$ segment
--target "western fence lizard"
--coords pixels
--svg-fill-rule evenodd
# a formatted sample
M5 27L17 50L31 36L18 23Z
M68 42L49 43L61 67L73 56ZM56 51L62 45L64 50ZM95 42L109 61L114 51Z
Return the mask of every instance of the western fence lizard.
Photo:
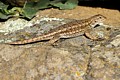
M105 19L106 21L106 17L100 14L96 14L98 15L95 15L89 18L81 20L76 20L60 26L49 31L49 32L34 38L21 41L11 42L7 44L25 44L39 41L46 40L50 40L48 41L51 45L52 44L61 38L67 38L74 37L85 34L88 38L92 39L94 39L92 40L99 39L95 36L90 35L90 31L97 25L101 25L101 22L102 24Z

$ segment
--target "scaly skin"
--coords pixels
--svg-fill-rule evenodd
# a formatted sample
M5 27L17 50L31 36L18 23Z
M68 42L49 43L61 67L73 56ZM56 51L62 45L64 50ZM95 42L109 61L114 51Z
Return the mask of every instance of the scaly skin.
M49 40L49 43L52 44L61 38L67 38L74 37L85 34L85 35L91 39L95 39L94 40L98 38L95 36L90 35L91 28L92 30L95 26L95 25L99 24L100 26L102 22L103 23L104 20L106 20L106 17L100 14L96 14L98 15L95 15L87 19L80 20L76 20L60 26L56 28L55 28L47 33L34 38L21 41L11 42L7 44L24 44L40 41L45 40Z

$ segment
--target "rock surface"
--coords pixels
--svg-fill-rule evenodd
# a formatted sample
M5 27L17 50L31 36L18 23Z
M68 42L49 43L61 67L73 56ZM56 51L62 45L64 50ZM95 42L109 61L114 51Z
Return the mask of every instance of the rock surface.
M80 6L73 10L63 10L51 9L43 11L40 11L37 15L33 20L34 23L36 20L40 20L40 18L47 15L48 17L65 18L76 19L80 19L87 18L87 16L89 16L100 13L106 16L109 19L105 22L111 29L110 33L106 33L110 36L108 39L97 41L93 41L89 39L84 36L75 37L75 38L66 39L62 39L57 42L58 45L54 46L48 46L43 43L45 42L40 42L31 44L23 45L14 45L0 44L0 80L119 80L120 78L120 22L120 15L119 11L115 10L105 9L100 8L82 7ZM22 33L23 30L21 30L16 33L12 34L12 33L4 37L6 34L2 35L2 33L0 36L1 42L4 42L4 39L2 40L3 37L6 38L11 41L17 39L15 38L19 39L19 34L25 35L24 34L26 33ZM32 31L32 34L27 34L29 35L27 37L23 37L23 39L25 38L29 38L33 36L41 34L41 32L37 31L40 33L35 33L39 28L37 27L41 26L39 24L36 28L36 24L35 26L29 28L27 27L23 28L25 29L26 32L31 33ZM99 32L99 30L106 30L102 28L100 29L95 28L97 29L95 31ZM105 35L107 34L105 33L106 34L100 32L100 34ZM45 24L44 21L41 25ZM3 25L2 22L0 25ZM35 35L33 35L34 32ZM57 25L56 23L55 26Z

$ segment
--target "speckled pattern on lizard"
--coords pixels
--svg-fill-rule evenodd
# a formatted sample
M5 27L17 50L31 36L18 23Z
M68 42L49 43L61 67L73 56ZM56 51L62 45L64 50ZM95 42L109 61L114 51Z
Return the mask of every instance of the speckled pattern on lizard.
M61 38L69 38L74 37L85 34L87 37L93 40L99 39L95 36L92 36L90 33L91 29L92 29L97 25L103 25L100 23L103 23L106 19L106 17L100 14L99 14L92 16L89 18L81 20L76 20L65 24L51 30L47 33L41 35L37 37L21 41L11 42L7 44L24 44L40 41L45 40L49 40L48 43L52 44Z

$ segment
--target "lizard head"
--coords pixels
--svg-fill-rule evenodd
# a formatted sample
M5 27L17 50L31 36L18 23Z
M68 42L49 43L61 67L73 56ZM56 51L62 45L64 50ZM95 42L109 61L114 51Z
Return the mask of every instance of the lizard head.
M92 24L93 26L98 25L102 25L103 23L106 19L106 17L100 14L96 14L98 15L95 15L90 18L92 22Z

